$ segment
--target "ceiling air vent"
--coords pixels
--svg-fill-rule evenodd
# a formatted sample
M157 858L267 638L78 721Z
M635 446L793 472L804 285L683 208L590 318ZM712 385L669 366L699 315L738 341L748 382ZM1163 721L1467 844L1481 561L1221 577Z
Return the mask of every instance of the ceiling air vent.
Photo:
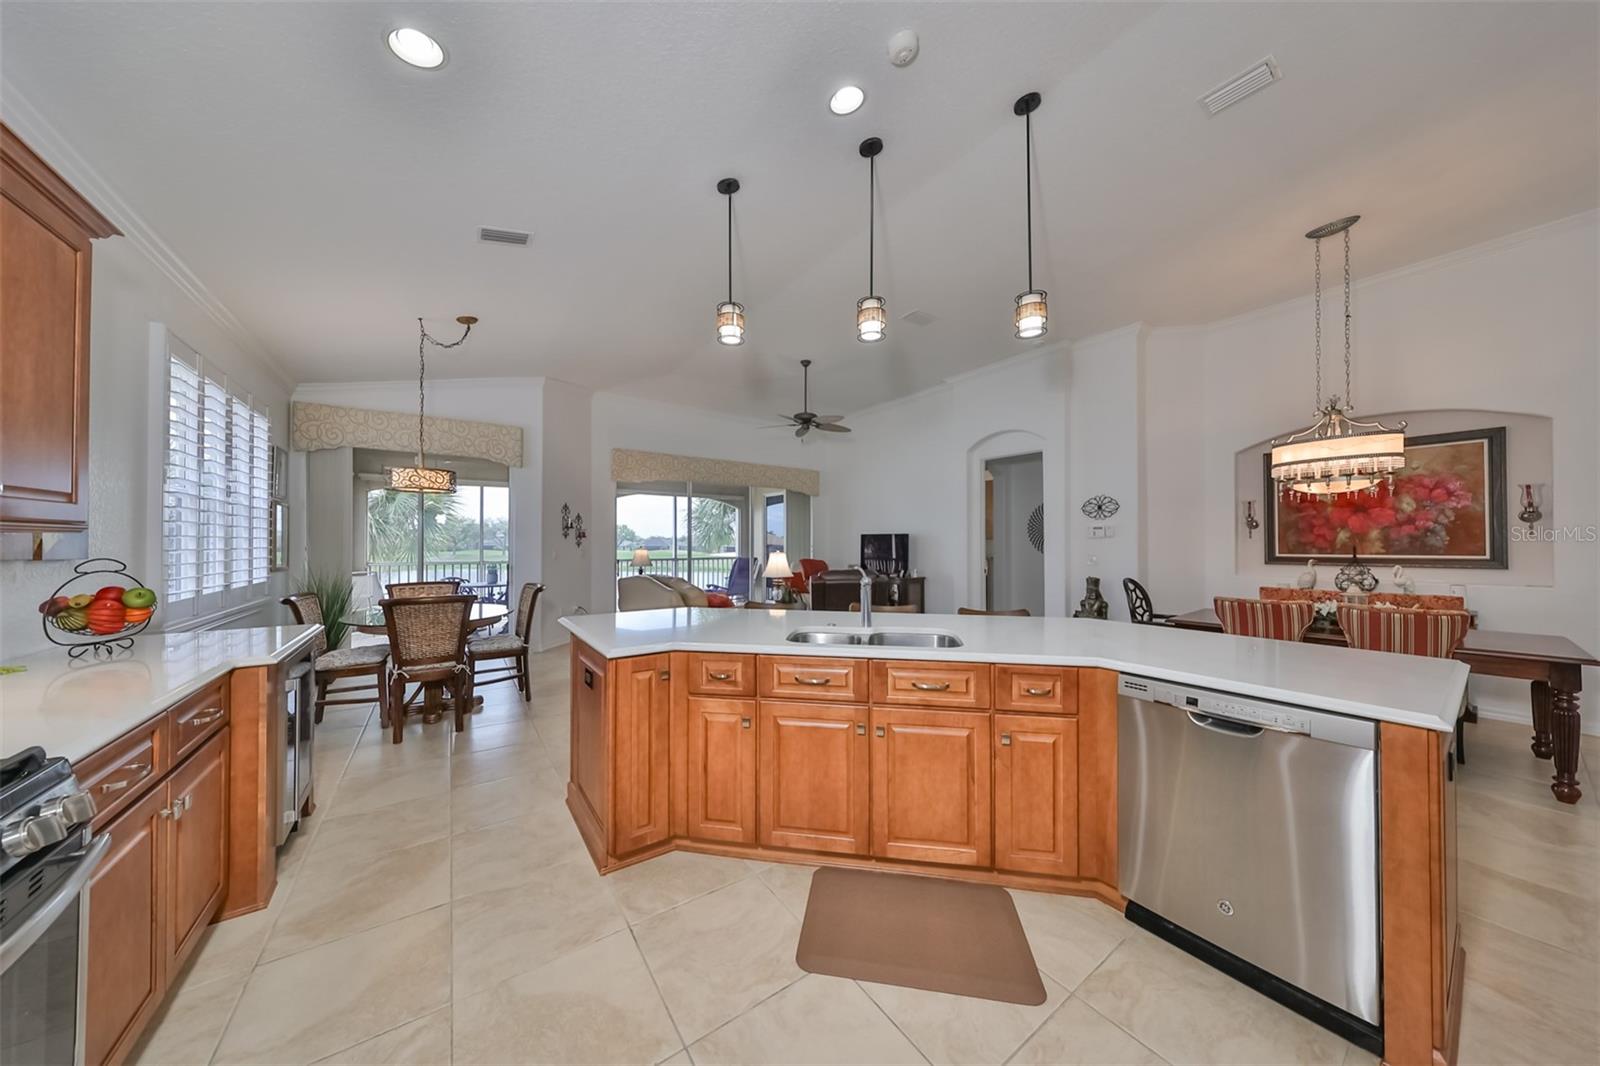
M481 227L479 231L479 238L481 242L495 243L519 246L525 246L529 244L531 237L529 232L489 227Z
M1253 67L1218 86L1200 98L1200 103L1208 115L1213 116L1266 87L1282 76L1274 59L1269 56Z

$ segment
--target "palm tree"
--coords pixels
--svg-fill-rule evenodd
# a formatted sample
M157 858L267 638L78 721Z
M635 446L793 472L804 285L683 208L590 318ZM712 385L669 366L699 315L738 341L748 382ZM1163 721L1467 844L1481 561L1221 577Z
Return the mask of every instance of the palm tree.
M379 562L402 563L416 560L419 511L418 494L384 489L369 491L368 499L369 558ZM454 495L422 494L420 513L431 529L457 515L460 505Z

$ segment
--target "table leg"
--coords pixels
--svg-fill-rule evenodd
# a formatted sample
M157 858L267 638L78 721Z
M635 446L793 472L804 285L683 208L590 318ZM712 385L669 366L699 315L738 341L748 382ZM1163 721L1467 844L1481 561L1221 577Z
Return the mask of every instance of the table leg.
M435 682L427 682L424 686L423 724L432 724L438 722L443 716L444 710L440 683Z
M1551 717L1552 697L1549 682L1542 680L1534 680L1531 685L1531 696L1532 716L1534 732L1531 744L1531 751L1537 758L1548 759L1554 755L1555 748L1551 730Z
M1551 788L1557 799L1565 803L1575 804L1582 798L1582 792L1577 782L1576 772L1578 764L1581 733L1581 719L1577 691L1562 688L1554 688L1551 700L1551 722L1555 749L1554 753L1555 773Z

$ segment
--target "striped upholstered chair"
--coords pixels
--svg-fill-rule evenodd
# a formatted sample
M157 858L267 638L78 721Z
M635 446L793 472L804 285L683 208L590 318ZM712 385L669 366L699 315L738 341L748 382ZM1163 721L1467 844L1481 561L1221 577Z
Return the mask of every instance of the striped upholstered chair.
M1307 601L1271 601L1245 598L1215 597L1214 609L1225 632L1229 634L1300 642L1314 619L1314 605Z
M1339 624L1350 647L1359 649L1446 658L1453 655L1464 639L1471 624L1471 615L1463 610L1427 610L1348 604L1340 604L1337 608Z

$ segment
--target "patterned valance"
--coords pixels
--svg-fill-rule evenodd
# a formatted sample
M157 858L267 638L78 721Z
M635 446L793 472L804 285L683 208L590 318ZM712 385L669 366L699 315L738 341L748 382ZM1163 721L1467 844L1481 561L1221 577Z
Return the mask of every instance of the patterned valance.
M684 456L627 449L612 449L612 480L619 482L695 482L718 485L784 489L816 496L820 494L820 472L815 470L702 457Z
M293 402L291 414L291 439L294 450L311 451L345 447L368 448L415 453L417 446L417 420L414 414L378 411L308 402ZM425 419L428 454L477 458L515 467L523 466L523 432L520 427L491 423L429 416Z

